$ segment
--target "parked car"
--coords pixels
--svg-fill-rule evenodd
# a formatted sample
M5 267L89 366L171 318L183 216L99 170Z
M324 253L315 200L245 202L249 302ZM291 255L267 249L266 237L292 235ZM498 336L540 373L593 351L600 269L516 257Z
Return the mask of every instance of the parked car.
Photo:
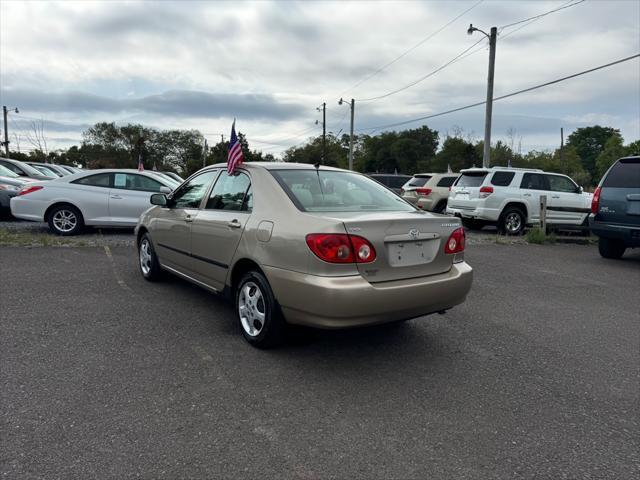
M447 205L450 188L460 174L446 173L426 173L424 174L416 174L402 187L401 194L404 199L414 204L419 208L438 213L444 213Z
M177 174L173 172L167 171L160 172L171 177L179 183L181 183L185 180L182 177Z
M10 215L10 199L14 197L22 187L31 180L19 176L12 171L1 165L0 166L0 217L4 218Z
M342 328L396 321L447 310L464 301L472 283L472 270L464 261L464 230L457 219L448 219L417 209L378 183L359 173L327 167L286 163L253 162L242 165L237 175L228 176L224 163L207 167L193 175L170 195L156 194L150 198L155 207L142 214L136 230L140 269L145 280L158 280L165 269L208 290L225 294L233 300L243 335L253 346L268 347L281 341L287 323L324 328Z
M62 176L63 176L44 166L38 165L39 164L27 163L31 166L37 170L42 174L47 176L53 179L54 178L58 178Z
M470 228L480 228L488 224L497 225L500 231L509 235L516 235L522 233L527 225L540 223L540 195L546 195L548 208L545 222L552 228L587 228L592 194L586 193L568 176L535 169L523 169L499 167L490 168L474 168L462 170L459 177L451 188L446 213L460 217L464 225Z
M149 200L151 194L158 192L170 193L175 185L161 177L135 170L107 169L82 172L46 182L32 183L20 190L17 196L11 199L11 211L14 217L33 221L48 222L51 232L62 235L73 235L79 233L84 226L117 227L134 227L141 213L150 207Z
M396 174L386 174L370 173L366 175L381 183L394 192L399 195L401 194L401 189L412 177L408 175Z
M616 259L622 257L626 249L640 247L640 155L618 159L605 174L594 192L589 219L589 224L592 232L599 237L599 252L602 257Z
M35 168L42 167L47 169L53 172L56 177L63 177L71 174L76 172L71 172L59 165L49 163L33 162L25 162Z
M4 166L15 173L21 177L31 178L37 180L51 180L51 177L43 174L42 173L26 163L20 161L4 158L0 158L0 165Z

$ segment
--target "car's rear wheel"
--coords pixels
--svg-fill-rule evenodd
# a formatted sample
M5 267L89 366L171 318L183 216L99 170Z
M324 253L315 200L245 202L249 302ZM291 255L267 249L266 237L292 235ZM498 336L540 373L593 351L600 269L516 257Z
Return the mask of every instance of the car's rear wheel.
M599 239L598 247L600 255L604 258L613 259L620 259L623 255L626 249L623 243L619 241L601 237Z
M283 343L286 324L269 284L263 274L257 271L249 271L242 278L238 284L236 291L236 309L241 330L246 340L252 345L259 348L271 348Z
M525 215L519 208L511 207L504 210L500 217L498 226L501 233L508 235L519 235L523 233L525 226Z
M146 280L151 281L159 281L162 277L162 271L149 234L145 232L138 243L139 265L141 273Z
M48 217L48 224L51 231L56 234L64 236L76 235L80 233L84 227L83 217L80 211L75 207L71 205L60 205L53 208Z

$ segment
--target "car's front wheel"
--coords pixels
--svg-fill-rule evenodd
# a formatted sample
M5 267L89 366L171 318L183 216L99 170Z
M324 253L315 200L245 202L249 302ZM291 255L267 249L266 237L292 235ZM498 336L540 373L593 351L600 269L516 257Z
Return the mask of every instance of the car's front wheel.
M626 249L622 242L602 237L599 238L598 246L600 255L604 258L613 259L620 259L623 255Z
M51 231L56 234L64 236L76 235L80 233L84 227L84 221L81 213L75 206L63 204L53 208L48 217L48 224Z
M284 339L285 328L286 324L269 284L263 274L257 271L249 271L241 279L236 290L235 302L238 318L243 335L250 344L259 348L269 348L279 345Z
M150 235L148 233L144 233L139 242L138 247L139 265L141 273L146 280L151 281L157 281L161 279L163 273L153 246Z

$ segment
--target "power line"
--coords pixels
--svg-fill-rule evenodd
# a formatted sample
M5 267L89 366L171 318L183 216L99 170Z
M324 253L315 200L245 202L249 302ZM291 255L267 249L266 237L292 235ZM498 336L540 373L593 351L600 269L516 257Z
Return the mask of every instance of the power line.
M586 0L580 0L573 3L566 4L550 11L515 22L505 25L504 25L499 28L503 29L533 20L541 18L548 15L564 9L569 8L584 2Z
M351 87L345 90L338 95L341 96L367 81L388 67L404 57L417 48L422 45L442 31L467 13L475 8L485 0L479 0L478 2L458 15L434 32L430 34L419 42L389 62L379 68L372 73L361 80Z
M564 81L589 73L596 71L619 64L640 57L640 53L596 67L538 85L530 87L497 97L493 98L493 102L524 93ZM404 125L418 121L424 120L464 110L485 104L487 101L483 101L456 108L434 114L429 115L391 124L384 125L360 129L357 131L372 131Z

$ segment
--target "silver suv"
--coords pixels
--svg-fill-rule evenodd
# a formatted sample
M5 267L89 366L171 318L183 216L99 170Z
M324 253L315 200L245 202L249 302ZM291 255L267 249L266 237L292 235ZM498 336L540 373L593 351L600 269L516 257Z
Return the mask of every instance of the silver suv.
M495 224L501 232L511 235L521 234L526 226L540 222L540 196L547 195L547 223L552 227L588 228L587 220L590 209L592 194L586 193L568 176L535 169L523 169L499 167L490 168L474 168L462 170L460 176L451 189L446 213L460 217L467 228L480 228L488 224Z
M450 188L460 174L448 173L426 173L424 174L417 174L402 187L401 195L406 200L414 204L421 209L441 213L445 211Z

